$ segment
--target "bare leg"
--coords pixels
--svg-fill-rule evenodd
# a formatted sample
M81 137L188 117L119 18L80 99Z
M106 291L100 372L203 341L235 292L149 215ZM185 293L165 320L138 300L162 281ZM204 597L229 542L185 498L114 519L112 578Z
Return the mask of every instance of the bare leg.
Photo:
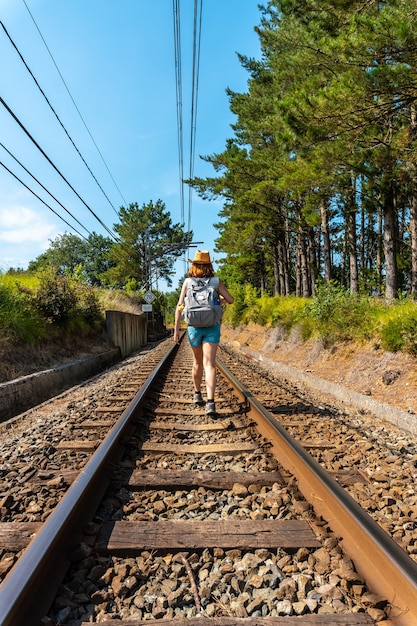
M201 345L197 347L192 347L193 357L194 358L192 370L192 377L195 391L201 391L201 384L203 372L203 350Z
M205 375L205 379L207 392L207 399L211 399L214 400L214 396L216 387L216 367L215 363L218 344L212 343L204 342L202 347L203 359L203 363Z

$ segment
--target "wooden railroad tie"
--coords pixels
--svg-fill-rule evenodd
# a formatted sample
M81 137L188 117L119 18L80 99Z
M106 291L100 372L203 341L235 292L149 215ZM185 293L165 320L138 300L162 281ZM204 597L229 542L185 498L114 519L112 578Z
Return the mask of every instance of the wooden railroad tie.
M247 426L237 419L228 419L226 420L216 421L216 423L198 424L191 422L187 423L170 421L153 421L149 423L150 430L155 430L182 431L197 432L210 431L227 430L231 428L236 429L244 428Z
M220 472L185 470L162 470L158 468L157 470L134 470L126 484L130 490L139 490L145 488L172 490L180 488L189 489L201 487L209 489L224 490L231 490L235 484L240 484L246 486L255 485L270 486L276 483L283 485L285 482L282 475L279 471L250 473L244 472L234 472L230 471Z
M148 417L157 416L162 416L164 415L172 417L174 415L181 415L181 417L192 417L196 415L203 416L204 414L204 407L200 406L192 409L183 410L179 411L178 409L165 409L156 407L152 409L148 408L144 411ZM215 413L219 416L224 417L228 417L232 418L239 414L237 411L225 410L220 409Z
M320 547L321 543L317 539L307 522L303 520L245 520L233 518L227 520L166 520L155 522L140 521L136 522L122 521L106 522L102 525L97 537L95 546L100 554L129 555L136 554L142 550L190 550L221 547L241 549L278 548Z
M180 488L187 489L202 487L209 489L225 490L232 489L235 484L239 484L247 486L254 485L270 486L275 483L285 485L291 478L291 474L285 471L259 472L255 473L241 472L220 472L185 470L164 470L158 469L158 471L152 470L134 470L130 476L126 478L126 486L131 490L147 488L159 488L167 490ZM40 485L55 486L70 485L79 475L79 470L69 470L50 472L41 470L32 472L21 483ZM370 481L362 473L355 470L340 470L329 473L337 482L343 486L359 483L365 484Z
M110 406L104 407L100 406L102 407L96 407L93 411L93 412L100 413L122 413L125 409L125 407L118 407Z
M15 552L22 550L27 547L30 542L43 525L43 522L2 522L0 525L0 548L9 550Z
M88 429L103 428L110 428L114 425L114 421L108 420L84 420L81 425L80 427L85 429L90 428Z
M62 441L55 445L56 450L72 450L77 451L90 452L94 451L98 446L100 442L96 440L93 441L89 440L74 440L70 441Z
M235 454L240 454L254 452L260 448L260 444L246 443L210 444L203 445L197 444L183 445L185 444L153 443L145 442L141 448L142 451L152 453L160 453L189 454L226 454L230 455Z
M314 614L299 616L295 618L266 616L262 617L232 618L234 617L215 617L205 618L203 613L201 617L191 618L159 619L157 621L158 626L201 626L202 622L206 626L289 626L291 620L298 626L366 626L376 624L367 613L357 613L355 614L322 614L318 615ZM149 626L150 620L122 620L116 622L118 626ZM100 621L100 626L114 626L116 621L105 621ZM91 622L79 622L77 626L91 626Z

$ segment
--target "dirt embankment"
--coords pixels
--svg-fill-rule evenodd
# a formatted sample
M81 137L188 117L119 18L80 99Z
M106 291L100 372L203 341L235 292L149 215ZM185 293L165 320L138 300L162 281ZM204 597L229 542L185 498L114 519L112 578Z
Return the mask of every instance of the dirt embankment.
M103 336L91 337L84 337L80 335L70 335L57 339L47 339L35 346L29 345L12 346L0 343L0 383L2 383L68 363L93 355L108 351L114 347Z
M290 337L285 337L279 328L268 329L254 324L234 329L223 324L222 329L222 341L229 343L235 347L252 350L260 353L266 357L296 368L371 397L375 400L410 413L417 413L417 359L405 354L386 352L370 344L341 344L327 348L319 341L303 343L295 331ZM28 347L2 350L0 345L0 383L107 350L113 347L102 337L90 339L79 338L68 338L61 342L47 342L36 348Z
M234 329L222 325L222 341L228 342L232 345L256 351L269 358L310 373L314 375L371 397L375 400L408 412L417 414L417 359L407 354L386 352L370 344L337 344L328 349L324 347L323 342L317 341L302 342L296 332L286 339L279 328L266 329L251 323L250 325Z

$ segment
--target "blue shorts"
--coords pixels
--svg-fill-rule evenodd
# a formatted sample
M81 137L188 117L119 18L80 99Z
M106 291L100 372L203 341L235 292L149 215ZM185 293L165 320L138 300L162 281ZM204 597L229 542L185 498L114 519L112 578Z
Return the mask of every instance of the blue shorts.
M189 342L192 347L197 347L201 346L203 342L214 343L218 344L220 341L220 324L217 324L209 327L197 328L189 325L187 330Z

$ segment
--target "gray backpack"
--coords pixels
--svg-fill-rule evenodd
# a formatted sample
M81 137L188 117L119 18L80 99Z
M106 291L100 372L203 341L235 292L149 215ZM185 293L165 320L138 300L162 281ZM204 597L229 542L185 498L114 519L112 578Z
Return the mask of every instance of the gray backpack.
M206 327L215 325L220 323L223 313L223 309L220 304L218 291L219 277L205 278L198 278L190 277L186 279L187 283L183 314L184 319L188 325L195 327Z

